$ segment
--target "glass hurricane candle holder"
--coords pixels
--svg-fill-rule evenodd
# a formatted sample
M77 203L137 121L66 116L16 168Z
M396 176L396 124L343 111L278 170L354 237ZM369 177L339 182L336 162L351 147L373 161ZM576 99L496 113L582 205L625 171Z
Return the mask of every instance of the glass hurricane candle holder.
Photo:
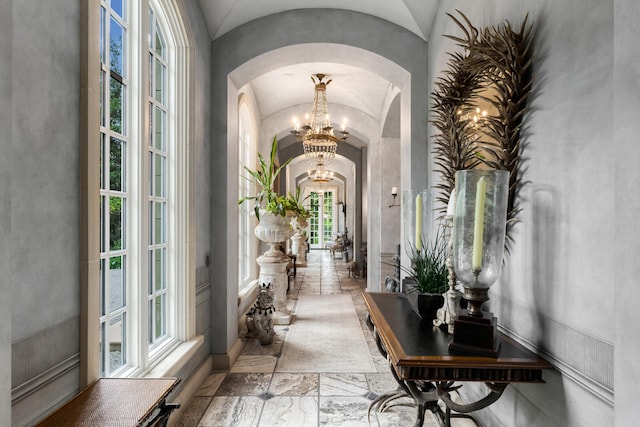
M493 357L497 357L500 345L497 329L497 321L493 314L482 311L482 305L488 298L488 289L498 278L502 265L506 225L509 173L504 171L461 170L455 174L455 205L453 227L453 260L455 275L464 287L464 297L468 302L468 306L454 322L454 334L449 346L450 350Z
M482 316L480 308L483 302L488 299L487 294L488 289L498 278L502 264L506 225L509 175L508 171L498 170L460 170L455 175L456 200L453 229L454 237L453 246L454 268L456 276L465 288L465 297L470 303L469 314L473 316Z

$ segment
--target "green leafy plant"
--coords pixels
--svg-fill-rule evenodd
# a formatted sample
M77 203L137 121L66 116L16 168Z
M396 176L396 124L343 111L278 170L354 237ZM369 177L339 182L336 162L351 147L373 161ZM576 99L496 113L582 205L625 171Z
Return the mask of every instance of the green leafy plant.
M409 255L411 263L410 267L401 266L401 269L414 279L417 285L415 291L422 293L433 293L437 294L444 293L448 288L448 270L446 266L447 248L444 232L440 229L431 242L426 243L419 248L412 244L409 244Z
M275 135L271 147L269 159L268 161L258 152L258 167L255 171L245 166L245 170L251 175L251 179L256 185L259 191L254 195L241 198L238 203L241 204L252 199L255 203L254 210L257 219L260 220L260 209L263 209L276 215L296 217L300 220L307 219L310 215L306 208L304 208L300 193L300 188L297 186L295 194L281 195L274 188L276 180L282 169L288 165L292 159L287 160L279 166L276 166L277 142L277 138Z

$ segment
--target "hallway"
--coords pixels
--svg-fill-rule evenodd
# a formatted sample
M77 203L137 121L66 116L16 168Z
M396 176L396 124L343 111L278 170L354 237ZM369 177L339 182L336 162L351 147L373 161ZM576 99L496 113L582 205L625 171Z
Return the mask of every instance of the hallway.
M178 425L182 427L206 426L211 427L251 427L294 426L298 427L325 426L365 426L384 427L413 425L415 421L415 409L407 406L397 406L382 413L372 413L368 422L368 406L378 395L395 389L397 385L390 372L386 360L380 356L365 321L366 310L361 294L366 288L365 279L349 277L347 266L341 259L332 259L328 251L311 251L306 267L298 267L297 276L289 292L289 307L295 314L292 324L287 326L276 326L276 339L272 345L262 346L258 340L247 340L240 357L229 372L212 372L185 410ZM325 322L313 322L315 311L303 306L300 301L320 301L319 296L350 295L360 328L346 330L342 326L335 336L340 342L338 346L328 346L338 360L342 358L339 353L347 354L348 343L366 340L365 359L370 357L372 369L362 360L362 367L346 372L340 362L334 363L332 369L323 368L311 360L294 372L283 367L283 355L297 328L308 322L320 334ZM426 414L425 427L436 426L433 416ZM464 420L454 420L455 426L472 425ZM304 353L304 347L293 347L294 351ZM312 331L310 341L317 337ZM401 402L410 403L405 397Z

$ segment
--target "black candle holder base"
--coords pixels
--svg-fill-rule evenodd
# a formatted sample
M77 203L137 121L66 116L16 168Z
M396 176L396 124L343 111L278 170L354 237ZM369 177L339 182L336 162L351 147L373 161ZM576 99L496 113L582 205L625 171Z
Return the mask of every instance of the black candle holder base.
M500 342L497 329L497 320L492 313L486 312L482 312L482 316L473 316L469 315L467 310L462 310L461 314L457 318L454 323L454 331L453 338L449 345L449 350L457 352L466 353L491 357L497 357L500 349Z

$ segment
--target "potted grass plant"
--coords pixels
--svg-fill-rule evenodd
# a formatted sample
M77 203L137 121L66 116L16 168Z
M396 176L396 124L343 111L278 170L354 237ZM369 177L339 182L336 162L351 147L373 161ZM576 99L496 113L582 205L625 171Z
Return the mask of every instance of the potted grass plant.
M444 294L448 289L448 270L446 266L447 249L443 231L439 230L432 240L418 247L412 244L409 245L409 255L411 263L409 267L401 266L402 270L409 275L403 281L403 286L407 299L413 310L425 320L435 319L437 310L444 304Z
M239 204L250 201L254 201L254 214L259 223L255 230L256 237L270 245L270 249L265 255L280 255L280 250L276 248L280 243L290 238L294 232L293 223L304 223L310 216L309 212L303 205L304 200L300 195L300 187L296 188L295 194L288 193L287 195L279 194L274 188L278 176L283 168L287 166L292 159L288 159L280 165L276 165L277 143L277 137L274 136L268 161L259 152L258 157L258 166L255 170L245 167L250 176L248 179L252 180L256 187L256 194L239 199Z

